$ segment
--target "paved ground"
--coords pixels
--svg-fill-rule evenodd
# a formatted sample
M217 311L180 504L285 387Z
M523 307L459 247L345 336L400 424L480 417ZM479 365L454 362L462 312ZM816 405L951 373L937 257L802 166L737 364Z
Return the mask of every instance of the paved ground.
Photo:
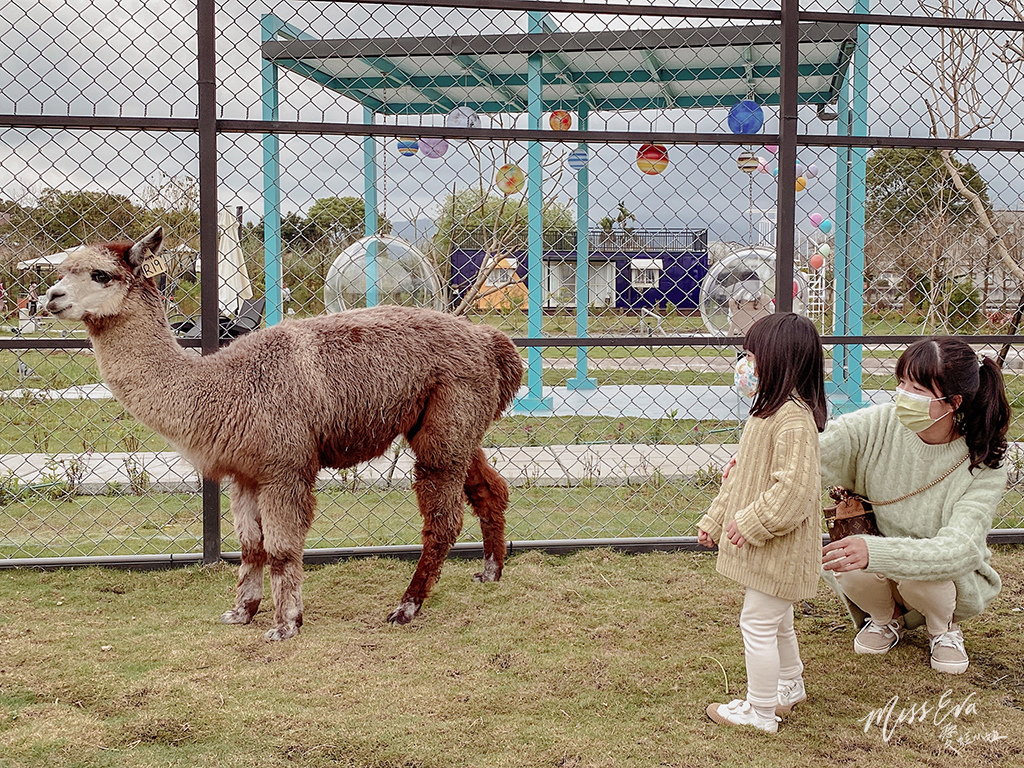
M690 476L711 466L717 471L735 451L735 445L727 442L697 445L602 444L514 447L487 449L488 458L509 483L516 486L534 485L623 484L642 481L658 475L667 479ZM0 473L14 473L22 483L40 485L56 482L74 482L80 494L103 494L112 482L124 486L144 481L151 490L167 492L196 492L199 487L199 478L191 466L175 452L141 452L133 454L118 453L62 454L14 454L0 456ZM324 470L318 480L323 485L344 485L350 487L409 487L414 457L408 450L382 457L347 472Z

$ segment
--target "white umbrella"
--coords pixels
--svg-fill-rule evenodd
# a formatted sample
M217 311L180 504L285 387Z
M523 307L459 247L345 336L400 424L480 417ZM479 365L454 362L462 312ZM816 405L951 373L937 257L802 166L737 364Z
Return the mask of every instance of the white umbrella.
M237 312L242 299L253 299L253 293L238 235L238 224L235 216L230 210L222 210L219 215L218 262L219 284L218 294L220 315L225 316L234 316ZM196 271L200 271L200 262L197 258Z

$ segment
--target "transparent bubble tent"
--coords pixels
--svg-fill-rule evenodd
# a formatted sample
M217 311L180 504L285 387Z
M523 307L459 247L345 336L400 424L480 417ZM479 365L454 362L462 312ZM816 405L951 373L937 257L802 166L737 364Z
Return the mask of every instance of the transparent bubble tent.
M700 314L708 332L716 336L742 336L751 322L775 310L775 253L773 249L761 247L749 247L733 252L711 267L701 284L699 300ZM793 311L806 315L807 282L803 274L798 272L794 274L793 293Z
M326 312L338 312L348 309L386 304L441 309L441 285L435 269L426 256L410 243L394 236L379 234L362 238L352 243L343 250L329 268L324 287L324 301Z

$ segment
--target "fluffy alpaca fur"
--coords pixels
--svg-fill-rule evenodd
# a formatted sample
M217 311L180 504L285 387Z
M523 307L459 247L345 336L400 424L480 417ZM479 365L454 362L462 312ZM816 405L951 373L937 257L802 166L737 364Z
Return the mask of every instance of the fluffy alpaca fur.
M204 476L213 479L231 478L231 507L242 556L235 606L220 618L227 623L250 623L263 597L263 566L269 565L275 613L268 640L285 640L298 632L304 618L301 592L303 547L315 511L314 482L321 467L348 468L384 453L398 435L405 435L416 457L413 485L424 521L421 556L408 590L387 620L403 624L412 620L437 580L445 557L462 528L464 495L481 522L485 559L478 581L499 580L505 553L506 483L486 460L480 444L485 432L509 404L520 384L524 366L512 341L499 330L428 310L386 306L286 322L245 336L215 354L199 358L180 348L171 331L154 282L141 274L142 261L160 250L163 234L160 227L139 242L98 245L76 252L61 265L62 279L47 292L46 310L60 318L81 320L88 330L103 379L132 415L170 441Z

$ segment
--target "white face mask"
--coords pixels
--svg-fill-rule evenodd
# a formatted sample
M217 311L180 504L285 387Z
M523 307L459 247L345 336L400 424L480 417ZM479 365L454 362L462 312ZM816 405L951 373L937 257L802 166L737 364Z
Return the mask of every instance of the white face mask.
M895 409L897 417L904 426L916 434L922 432L953 412L952 410L937 419L932 419L930 415L930 402L946 400L943 398L931 398L926 395L910 392L897 388L895 396Z

